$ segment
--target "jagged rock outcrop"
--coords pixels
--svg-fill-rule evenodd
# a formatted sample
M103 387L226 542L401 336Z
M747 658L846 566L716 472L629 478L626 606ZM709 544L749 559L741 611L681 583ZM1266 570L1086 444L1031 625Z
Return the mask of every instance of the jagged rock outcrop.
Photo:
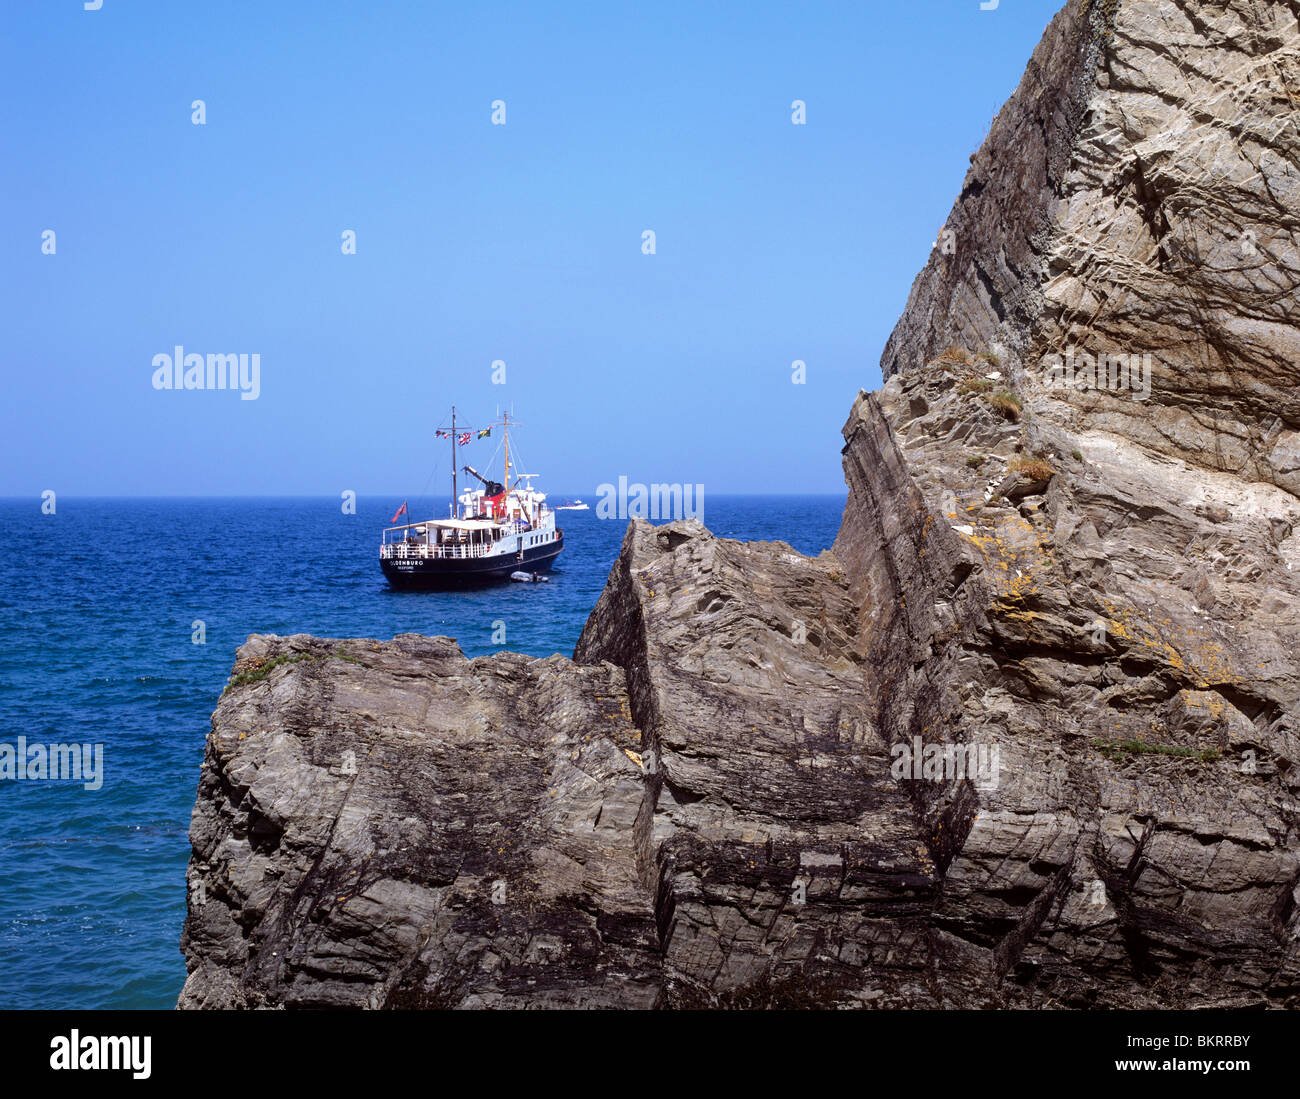
M629 840L644 799L639 733L630 722L623 673L613 666L579 667L559 657L539 661L509 653L470 662L450 639L401 636L388 643L297 638L252 638L240 649L236 675L254 680L228 690L215 714L192 824L191 894L184 945L193 963L180 1006L507 1006L511 1005L650 1006L658 994L660 969L652 901L642 886L637 850Z
M1000 746L1003 781L963 809L935 783L917 786L924 809L953 843L936 929L991 949L997 973L1069 1003L1174 1004L1289 1002L1295 997L1300 700L1300 487L1294 473L1300 410L1300 5L1296 3L1071 3L1050 28L1016 96L999 115L947 223L955 248L936 249L886 350L882 393L861 397L845 430L850 501L835 552L853 576L882 704L875 720L887 740L927 726L943 739L987 738Z
M1300 1006L1300 252L1300 3L1072 0L1050 25L1017 92L998 116L885 353L882 391L860 395L844 428L848 504L834 549L811 559L784 546L718 540L693 520L656 528L636 521L571 660L505 654L468 661L450 639L403 637L387 642L251 637L215 714L194 813L184 1006Z
M1040 412L1085 433L1123 437L1156 452L1300 493L1300 397L1295 372L1300 353L1296 287L1300 282L1300 28L1300 4L1293 0L1096 0L1069 4L1051 24L1016 93L995 120L881 361L885 378L929 361L948 344L1004 346L1038 398L1047 356L1064 353L1151 355L1150 395L1142 401L1104 387L1056 389Z

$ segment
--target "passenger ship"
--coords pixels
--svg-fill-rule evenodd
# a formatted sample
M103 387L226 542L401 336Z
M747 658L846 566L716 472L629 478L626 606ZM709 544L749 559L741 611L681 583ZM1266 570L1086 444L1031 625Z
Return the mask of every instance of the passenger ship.
M524 573L523 580L548 571L563 548L563 531L557 527L554 510L546 505L546 495L532 488L533 474L519 474L511 485L508 415L502 422L504 433L504 480L492 481L467 464L462 468L481 485L458 494L456 467L457 432L453 407L450 437L452 449L452 498L457 504L450 518L388 527L382 533L379 564L392 587L402 589L442 590L471 587L509 580L516 573Z

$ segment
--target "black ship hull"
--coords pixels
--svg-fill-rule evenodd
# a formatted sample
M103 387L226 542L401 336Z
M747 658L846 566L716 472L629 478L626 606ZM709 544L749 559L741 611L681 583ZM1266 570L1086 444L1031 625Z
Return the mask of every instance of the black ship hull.
M481 587L510 580L511 573L518 571L542 573L549 571L563 547L563 534L558 532L556 541L525 549L519 553L463 559L421 558L381 558L381 567L391 587L402 590L452 590Z

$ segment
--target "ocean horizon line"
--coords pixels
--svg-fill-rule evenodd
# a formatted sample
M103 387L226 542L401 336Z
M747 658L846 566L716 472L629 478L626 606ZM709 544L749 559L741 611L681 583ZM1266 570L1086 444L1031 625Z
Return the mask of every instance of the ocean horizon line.
M153 501L282 500L338 500L339 496L326 493L228 494L89 494L59 493L59 500L86 501ZM814 498L847 497L847 489L837 492L740 492L720 491L710 494L716 498ZM357 494L357 499L398 499L449 498L449 494L424 494L414 497L398 492L393 493L367 492ZM42 493L0 495L0 504L39 501ZM546 498L591 496L595 500L599 495L589 491L570 492L548 491Z

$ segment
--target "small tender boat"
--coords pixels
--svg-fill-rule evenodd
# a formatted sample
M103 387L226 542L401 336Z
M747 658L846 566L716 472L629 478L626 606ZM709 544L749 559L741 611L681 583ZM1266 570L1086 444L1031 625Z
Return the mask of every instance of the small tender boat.
M466 445L474 438L487 438L495 424L485 429L457 429L453 407L451 431L438 433L449 436L452 448L452 497L455 503L450 517L387 527L381 535L380 566L392 587L402 589L445 590L509 581L514 573L545 574L563 549L564 533L556 524L555 511L546 505L546 495L532 488L532 474L518 474L511 484L508 416L503 418L504 446L504 476L500 482L489 479L467 464L463 467L482 487L457 493L456 447ZM404 502L393 521L406 511Z

